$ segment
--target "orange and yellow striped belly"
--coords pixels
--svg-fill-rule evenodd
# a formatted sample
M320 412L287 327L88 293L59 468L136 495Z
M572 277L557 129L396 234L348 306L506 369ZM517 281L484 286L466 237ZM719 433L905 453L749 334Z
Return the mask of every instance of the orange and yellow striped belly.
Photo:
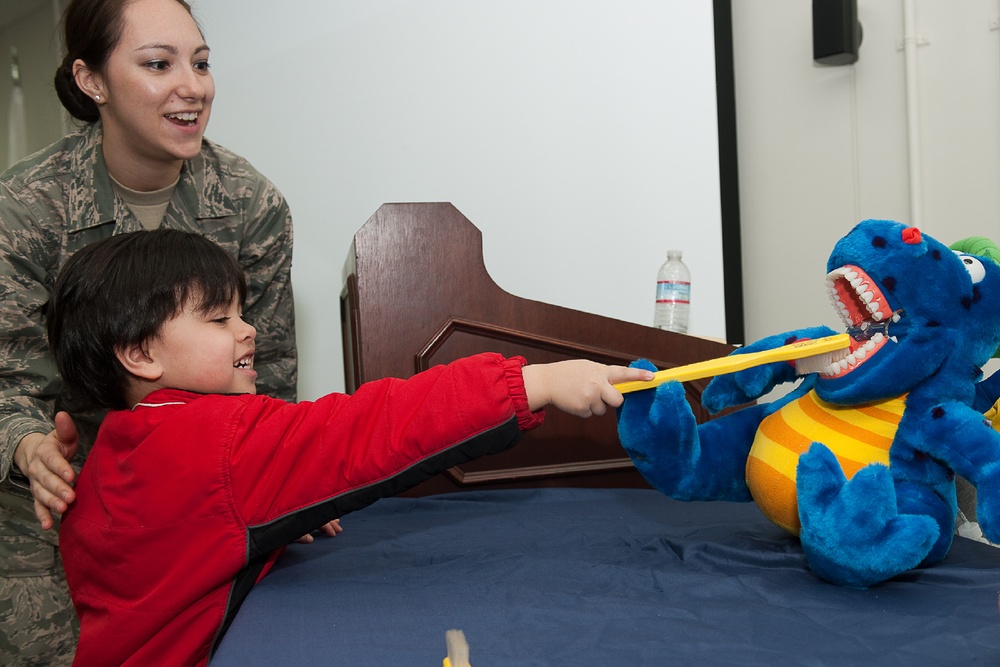
M835 454L848 480L864 466L874 462L889 465L889 450L905 407L905 397L857 406L843 407L824 402L812 391L763 419L760 424L747 461L746 481L754 499L764 514L777 524L797 536L800 530L795 485L797 463L800 455L806 452L814 440L823 443Z

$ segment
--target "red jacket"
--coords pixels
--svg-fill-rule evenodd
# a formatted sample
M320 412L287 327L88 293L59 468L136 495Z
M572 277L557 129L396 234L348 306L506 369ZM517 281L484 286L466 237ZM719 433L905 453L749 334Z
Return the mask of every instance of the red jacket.
M448 467L513 446L522 431L541 423L542 415L529 413L520 369L525 360L484 354L430 369L406 381L390 379L365 384L353 395L332 394L313 402L291 404L261 395L203 395L175 390L156 391L131 410L109 413L76 484L77 500L64 517L59 540L68 582L82 627L74 666L204 665L253 585L268 571L284 545L333 519L404 490Z

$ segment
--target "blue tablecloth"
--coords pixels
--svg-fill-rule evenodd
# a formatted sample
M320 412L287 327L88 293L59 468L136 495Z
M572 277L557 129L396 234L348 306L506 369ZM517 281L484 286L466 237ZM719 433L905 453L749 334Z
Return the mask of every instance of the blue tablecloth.
M1000 549L959 537L945 561L931 568L915 570L869 590L844 589L818 580L808 569L798 541L767 521L753 504L681 503L649 490L539 489L452 494L418 499L387 499L344 519L344 534L290 547L274 570L251 592L211 663L212 667L267 665L439 666L445 653L445 631L460 627L469 639L473 667L628 665L837 665L1000 664Z

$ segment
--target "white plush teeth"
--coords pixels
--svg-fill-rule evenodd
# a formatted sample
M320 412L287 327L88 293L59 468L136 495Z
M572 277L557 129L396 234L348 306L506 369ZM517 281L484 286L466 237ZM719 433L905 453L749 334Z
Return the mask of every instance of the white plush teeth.
M870 340L840 361L831 363L830 365L821 371L821 374L828 377L834 377L841 374L851 368L858 365L874 352L879 345L887 338L881 333L876 333Z
M902 311L892 312L871 280L863 272L843 266L829 272L826 277L826 286L831 303L845 324L859 339L863 339L875 325L884 330L886 320L895 323L901 321ZM833 362L820 373L826 376L837 376L863 362L877 350L886 340L884 333L876 333L862 345L838 362ZM857 300L843 296L846 283L850 284L853 291ZM862 319L863 313L867 313L867 319ZM861 305L861 313L856 312Z
M853 319L852 310L843 301L837 287L838 278L848 282L857 296L858 300L874 321L879 322L888 317L883 311L884 305L879 299L877 290L873 286L861 273L852 269L841 267L828 273L826 282L829 296L834 307L848 327L857 324ZM893 320L898 322L898 317Z

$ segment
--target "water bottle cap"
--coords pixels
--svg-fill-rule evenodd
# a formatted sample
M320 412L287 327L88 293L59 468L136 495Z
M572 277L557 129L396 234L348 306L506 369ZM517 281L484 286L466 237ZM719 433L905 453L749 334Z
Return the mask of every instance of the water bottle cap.
M677 259L682 258L682 251L675 249L671 249L667 251L667 255L668 259L678 258Z

